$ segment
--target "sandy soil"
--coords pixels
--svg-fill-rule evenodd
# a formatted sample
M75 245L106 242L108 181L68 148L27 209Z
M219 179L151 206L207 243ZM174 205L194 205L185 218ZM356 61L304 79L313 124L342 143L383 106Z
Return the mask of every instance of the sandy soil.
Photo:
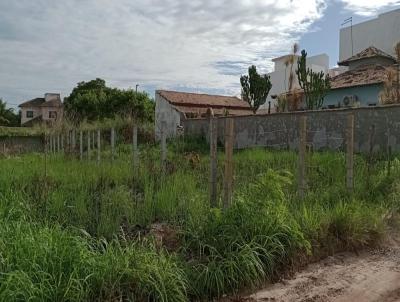
M374 250L366 251L359 255L346 253L330 257L318 263L310 265L303 271L296 274L293 279L288 280L284 280L279 283L271 285L264 289L241 300L250 302L259 301L289 302L293 301L306 302L346 302L350 301L361 302L400 302L400 240L391 239L384 247Z

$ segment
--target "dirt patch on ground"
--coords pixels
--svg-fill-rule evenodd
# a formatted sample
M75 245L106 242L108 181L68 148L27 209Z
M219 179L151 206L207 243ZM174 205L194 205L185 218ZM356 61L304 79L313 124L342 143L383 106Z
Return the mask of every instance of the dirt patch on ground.
M322 261L308 266L305 270L296 274L292 279L284 280L276 284L270 285L264 289L246 297L231 301L245 301L252 302L259 301L292 302L296 301L303 302L347 302L351 301L362 302L400 302L400 240L393 238L384 246L378 249L366 251L358 255L348 253L344 253L329 257Z

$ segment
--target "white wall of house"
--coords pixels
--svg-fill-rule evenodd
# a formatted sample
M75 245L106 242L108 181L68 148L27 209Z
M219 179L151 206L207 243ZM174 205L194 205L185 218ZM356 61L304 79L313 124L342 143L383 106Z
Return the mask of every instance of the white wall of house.
M165 127L164 131L166 131L167 137L174 137L177 132L177 128L181 123L181 114L173 108L171 104L156 92L155 97L156 106L155 109L155 132L156 140L160 140L161 136L161 130L164 121L165 123Z
M61 120L63 117L63 111L62 107L41 107L41 111L43 120L46 121L52 121ZM54 114L50 114L50 112L54 112L56 113L54 117Z
M41 108L39 107L22 107L21 110L21 125L42 114L41 112ZM28 115L31 111L33 115L30 117L28 117Z
M51 121L55 122L57 120L61 120L63 117L63 108L61 107L49 107L45 106L41 107L37 106L38 107L22 107L21 110L21 125L22 125L34 118L39 117L37 116L42 116L43 121ZM33 117L28 117L28 112L32 112L33 113ZM56 112L56 114L50 114L50 112Z
M400 42L400 8L380 15L376 18L368 21L353 25L353 54L356 54L371 46L374 46L379 49L384 51L389 54L395 56L394 47L395 43ZM340 30L339 62L352 57L351 27L347 27Z
M260 109L268 109L268 102L271 102L271 106L273 107L276 101L272 99L272 95L278 95L288 91L288 87L290 71L290 65L286 67L284 63L287 57L281 57L283 58L273 60L275 64L274 71L268 74L271 80L272 86L266 102ZM312 69L313 71L318 72L323 71L326 75L329 70L329 56L325 54L319 54L321 55L312 56L307 58L307 67ZM293 66L294 79L293 88L300 88L297 77L295 73L297 68L297 60Z

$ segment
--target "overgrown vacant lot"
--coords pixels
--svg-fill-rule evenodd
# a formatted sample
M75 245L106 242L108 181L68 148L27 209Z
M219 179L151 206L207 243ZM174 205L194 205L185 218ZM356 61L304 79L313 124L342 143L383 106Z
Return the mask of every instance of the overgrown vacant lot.
M296 179L297 155L291 152L256 149L236 152L234 158L235 171L234 202L228 210L210 209L208 198L209 162L206 145L190 151L187 145L170 144L166 177L162 177L158 147L142 147L139 177L133 177L128 145L120 148L118 159L113 163L105 161L99 165L95 162L79 161L67 156L37 154L0 159L0 301L170 301L209 300L244 289L254 288L268 280L272 281L306 263L343 250L357 250L378 244L388 225L397 216L400 192L400 163L395 158L391 163L391 173L387 171L388 161L355 156L355 189L353 195L347 192L345 186L345 156L339 153L313 153L308 160L308 193L304 200L298 199ZM223 157L221 152L219 160L219 192L222 191Z

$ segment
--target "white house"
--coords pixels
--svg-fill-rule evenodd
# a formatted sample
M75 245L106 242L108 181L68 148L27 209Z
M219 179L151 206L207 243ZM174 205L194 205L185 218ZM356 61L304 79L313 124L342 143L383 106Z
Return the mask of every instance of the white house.
M288 67L285 63L290 55L285 55L272 60L274 63L274 71L268 74L271 80L272 86L266 102L260 109L267 109L270 101L272 108L275 102L271 96L279 95L288 91L289 79L290 71L291 67L289 64ZM322 71L327 74L329 71L329 56L326 54L321 54L315 56L307 57L307 67L312 69L313 71L318 72ZM297 60L301 56L296 55L295 63L293 65L294 80L293 85L293 89L300 88L298 81L297 76L295 72L297 68Z
M47 122L48 123L53 123L62 119L63 117L63 105L60 94L56 93L46 93L43 98L36 98L23 103L18 106L21 108L21 125L26 126L31 126L35 123Z

